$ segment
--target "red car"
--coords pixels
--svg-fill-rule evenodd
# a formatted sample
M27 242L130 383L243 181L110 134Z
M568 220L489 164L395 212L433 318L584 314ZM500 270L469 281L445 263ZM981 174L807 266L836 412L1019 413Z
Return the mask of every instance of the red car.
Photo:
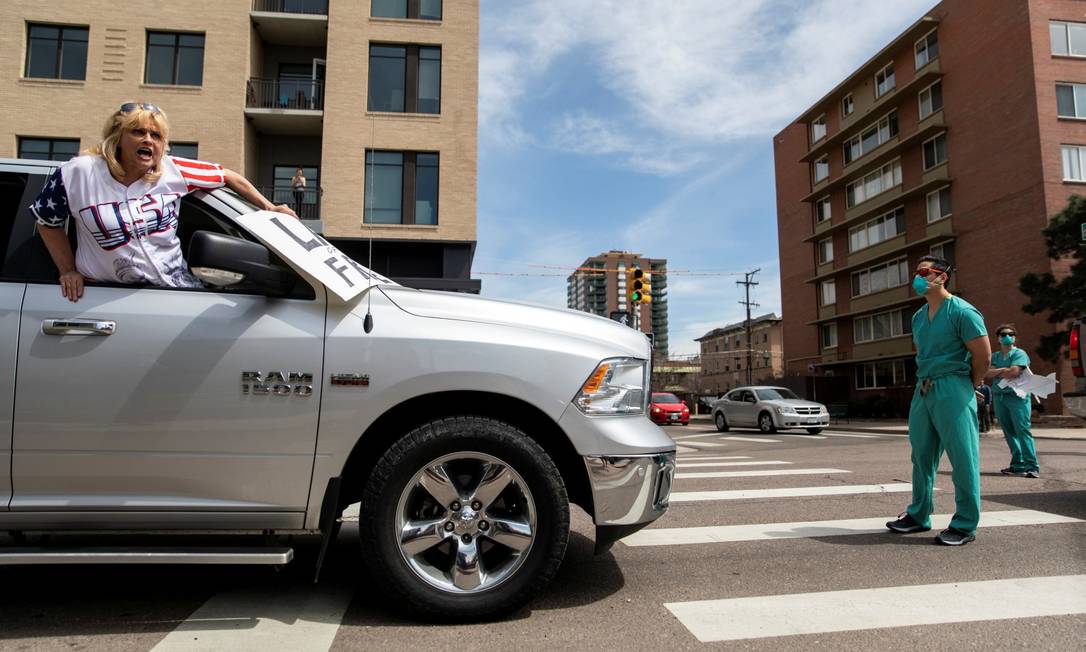
M652 393L649 412L651 420L658 425L675 424L688 425L690 413L686 404L671 393Z

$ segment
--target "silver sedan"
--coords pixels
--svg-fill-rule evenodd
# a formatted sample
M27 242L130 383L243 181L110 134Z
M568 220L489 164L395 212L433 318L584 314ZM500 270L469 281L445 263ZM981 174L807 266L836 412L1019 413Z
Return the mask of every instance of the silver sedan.
M811 434L816 434L829 425L829 414L826 406L816 402L804 400L787 388L767 386L753 386L734 389L711 404L713 418L717 429L722 432L738 426L757 427L761 432L769 434L779 429L804 428Z

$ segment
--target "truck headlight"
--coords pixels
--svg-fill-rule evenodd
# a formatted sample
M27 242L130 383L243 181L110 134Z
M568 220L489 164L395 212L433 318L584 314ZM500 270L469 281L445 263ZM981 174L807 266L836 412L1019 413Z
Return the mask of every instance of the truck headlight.
M646 390L648 368L644 360L632 358L613 358L602 361L584 383L573 401L585 415L633 415L646 413L648 394Z

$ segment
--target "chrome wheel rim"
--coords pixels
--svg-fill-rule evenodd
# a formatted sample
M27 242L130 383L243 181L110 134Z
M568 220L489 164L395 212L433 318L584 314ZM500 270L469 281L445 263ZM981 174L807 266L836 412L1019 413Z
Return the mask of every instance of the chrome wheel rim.
M537 535L537 513L533 497L525 481L509 464L498 458L481 452L461 452L438 457L416 472L401 493L397 508L397 542L402 558L417 576L435 588L454 594L473 594L491 589L513 576L526 560Z
M771 418L767 415L763 415L761 418L761 428L762 432L767 433L771 430L772 424Z
M719 429L723 429L725 424L725 420L723 415L718 413L716 417L716 425Z

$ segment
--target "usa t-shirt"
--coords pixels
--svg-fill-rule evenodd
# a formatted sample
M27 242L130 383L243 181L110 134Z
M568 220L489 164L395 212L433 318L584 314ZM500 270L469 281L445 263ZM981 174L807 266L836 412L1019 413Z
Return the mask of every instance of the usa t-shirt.
M160 162L161 176L153 184L141 179L126 187L111 176L104 158L88 155L74 158L63 164L52 174L31 208L39 224L58 229L70 218L77 229L76 270L85 277L98 281L176 287L199 287L203 285L190 272L184 260L179 239L176 234L180 199L194 190L219 188L226 184L222 165L164 155Z

